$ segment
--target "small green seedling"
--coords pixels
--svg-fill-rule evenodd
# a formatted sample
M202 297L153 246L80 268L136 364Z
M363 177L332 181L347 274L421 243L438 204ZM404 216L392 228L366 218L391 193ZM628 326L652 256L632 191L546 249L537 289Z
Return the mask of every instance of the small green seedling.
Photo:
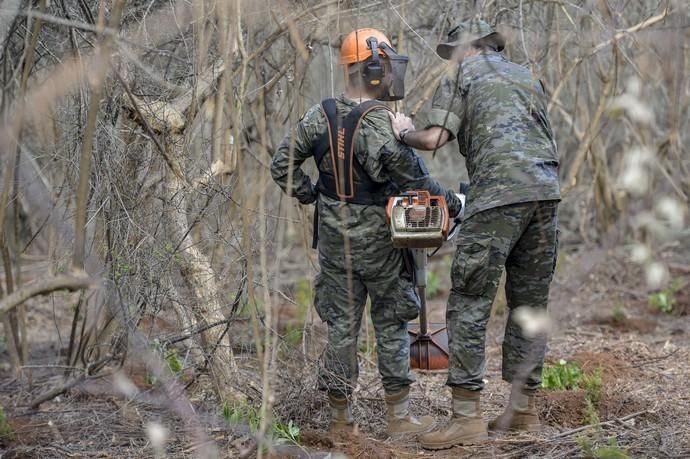
M223 406L222 413L224 419L229 425L234 426L241 424L246 424L252 433L258 432L261 422L261 417L258 409L246 403L240 402L229 403L225 402ZM277 419L269 428L275 443L279 444L290 443L299 444L300 438L300 428L291 420L285 423Z
M585 398L589 401L596 407L601 399L602 388L603 384L602 377L602 372L600 368L591 373L587 373L582 376L582 384L585 391Z
M652 294L648 298L648 302L651 307L660 312L668 314L672 312L677 300L675 295L682 289L682 282L678 279L674 279L668 288Z
M673 309L673 305L675 304L675 300L674 296L667 291L662 291L650 295L648 301L650 306L656 310L663 313L670 314Z
M283 443L288 443L299 444L300 440L300 430L298 426L294 424L291 419L287 424L281 422L277 422L274 426L273 431L273 435L276 440L276 443L280 444Z
M579 436L577 441L582 453L581 457L588 459L630 459L628 452L618 446L616 436L608 437L607 446L600 446L594 445L591 438L587 436Z
M627 317L624 307L619 304L614 307L612 314L612 318L614 322L619 323L624 321Z
M562 359L556 364L545 364L542 371L542 388L549 390L572 390L578 388L582 375L582 371L578 365L574 363L569 363Z
M7 442L10 442L14 440L14 432L11 426L6 417L4 410L2 406L0 406L0 444Z
M181 373L183 369L183 365L179 360L177 356L177 350L173 347L167 356L166 361L170 370L173 374L177 374Z

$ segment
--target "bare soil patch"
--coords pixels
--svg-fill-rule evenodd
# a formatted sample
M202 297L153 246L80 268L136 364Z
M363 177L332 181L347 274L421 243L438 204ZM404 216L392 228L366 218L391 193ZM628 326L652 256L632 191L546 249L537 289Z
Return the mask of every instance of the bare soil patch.
M652 319L627 317L619 318L612 316L608 316L604 317L595 317L590 323L597 325L605 325L610 327L621 333L633 333L648 334L654 332L657 326L657 321Z
M349 434L345 433L333 434L312 431L304 434L301 439L303 446L308 446L318 449L324 449L328 451L340 452L349 458L363 457L375 459L395 459L395 456L388 446L376 440L368 438L362 434Z

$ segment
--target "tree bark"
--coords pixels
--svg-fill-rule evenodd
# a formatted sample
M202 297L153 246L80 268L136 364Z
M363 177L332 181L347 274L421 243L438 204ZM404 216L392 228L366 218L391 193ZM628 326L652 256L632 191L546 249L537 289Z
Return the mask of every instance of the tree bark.
M191 236L188 200L198 181L187 177L178 159L183 156L185 141L184 133L187 123L185 116L193 101L200 105L210 94L212 85L224 68L222 64L214 63L202 74L196 88L169 102L158 101L146 103L138 99L126 88L129 97L124 106L132 118L141 125L143 129L156 138L165 140L162 145L156 140L158 149L168 167L165 178L164 189L168 210L165 223L170 239L176 242L179 249L172 256L180 271L185 286L192 296L190 322L178 326L204 329L199 335L200 344L208 360L208 368L218 397L222 400L236 400L247 398L233 387L236 363L223 326L205 329L205 325L225 320L222 309L216 275L208 257L194 243Z

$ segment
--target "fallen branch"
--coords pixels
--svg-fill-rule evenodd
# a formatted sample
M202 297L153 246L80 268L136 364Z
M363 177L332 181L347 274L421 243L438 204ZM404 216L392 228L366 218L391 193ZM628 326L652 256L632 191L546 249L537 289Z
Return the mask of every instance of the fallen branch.
M623 422L649 412L648 410L644 410L622 417L607 421L604 422L591 424L563 432L554 436L550 437L547 441L552 441L561 438L566 437L571 435L594 427L601 426L611 425L619 422Z
M61 275L45 281L29 285L22 288L9 295L0 302L0 318L5 314L23 303L27 300L35 296L42 295L62 290L71 291L83 290L94 286L97 282L93 279L84 275Z

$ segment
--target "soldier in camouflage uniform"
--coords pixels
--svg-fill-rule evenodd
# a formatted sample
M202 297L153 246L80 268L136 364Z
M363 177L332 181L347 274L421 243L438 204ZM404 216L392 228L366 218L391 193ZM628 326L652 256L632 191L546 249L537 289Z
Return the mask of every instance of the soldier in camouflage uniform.
M416 131L410 119L400 113L392 117L394 132L404 143L420 149L432 150L457 137L460 152L465 158L470 180L467 204L451 272L452 288L447 307L447 322L451 355L447 385L452 387L453 421L446 429L422 435L422 447L437 449L476 442L487 438L487 430L479 408L479 396L484 384L486 326L504 266L507 274L506 295L509 313L503 344L502 378L513 384L509 405L498 419L489 423L489 428L536 429L540 423L535 407L534 391L539 387L546 344L545 335L528 336L520 325L520 316L527 312L545 313L557 254L557 208L560 197L557 148L547 115L546 95L540 82L532 78L528 69L507 60L500 54L505 44L504 38L483 21L475 19L461 24L449 33L450 43L440 44L437 50L441 57L458 62L457 74L443 80L434 96L429 125L424 130Z
M340 199L329 190L319 190L301 170L303 162L315 156L316 141L327 129L325 102L310 108L277 149L271 164L272 177L287 194L297 198L301 204L316 203L318 214L318 250L320 270L315 282L315 307L319 317L328 325L328 338L319 380L320 389L328 391L331 408L330 431L354 429L354 424L348 400L358 375L357 342L367 295L371 301L371 315L376 337L378 364L388 408L388 431L389 435L414 434L429 430L434 423L431 417L414 418L409 411L409 387L415 380L410 371L407 323L418 316L420 303L403 258L403 251L392 246L385 208L388 198L406 190L428 190L430 194L445 196L452 216L460 212L461 204L455 194L444 189L430 176L423 162L411 148L397 141L393 134L387 109L371 110L362 117L354 142L355 159L376 188L371 205L361 205ZM364 40L371 35L390 43L381 33L372 29L353 31L359 47L354 59L345 59L353 34L345 39L341 51L341 62L346 64L349 76L345 94L335 99L338 116L344 116L365 100L379 98L380 91L362 81L361 64L366 64L373 55ZM327 157L319 165L320 175L334 174L331 162ZM364 179L355 177L355 186Z

